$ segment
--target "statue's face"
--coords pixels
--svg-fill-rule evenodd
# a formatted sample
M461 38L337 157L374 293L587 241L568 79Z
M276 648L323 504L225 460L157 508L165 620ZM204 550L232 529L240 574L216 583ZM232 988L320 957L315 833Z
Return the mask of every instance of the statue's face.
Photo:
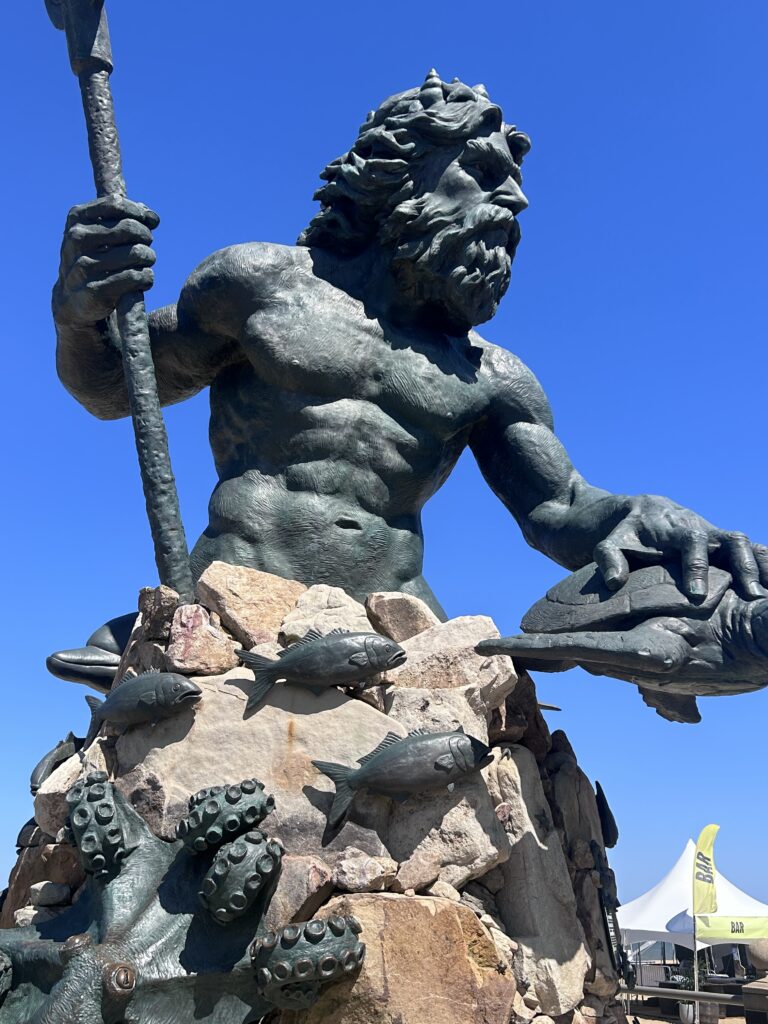
M512 259L520 237L516 216L528 205L521 189L519 169L513 160L503 131L491 135L470 140L457 151L436 150L428 156L415 176L422 208L417 218L403 230L393 264L394 270L403 288L429 310L432 316L450 330L464 331L491 318L509 283Z

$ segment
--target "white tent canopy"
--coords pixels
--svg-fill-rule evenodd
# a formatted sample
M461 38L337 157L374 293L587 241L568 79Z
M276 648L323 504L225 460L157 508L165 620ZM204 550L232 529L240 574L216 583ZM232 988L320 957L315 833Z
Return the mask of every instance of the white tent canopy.
M666 941L693 949L693 920L691 915L693 866L696 846L690 838L683 853L669 872L658 884L636 899L618 908L618 919L624 944L647 941ZM743 892L717 872L716 877L717 914L728 917L768 917L768 906ZM699 949L712 943L698 942Z

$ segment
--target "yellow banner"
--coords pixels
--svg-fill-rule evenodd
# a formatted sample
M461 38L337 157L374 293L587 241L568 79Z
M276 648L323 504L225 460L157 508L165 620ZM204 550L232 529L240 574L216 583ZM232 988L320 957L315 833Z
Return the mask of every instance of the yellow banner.
M747 942L758 939L768 938L768 917L756 917L730 918L722 916L705 916L697 917L696 924L697 939L706 942L713 942L718 941L740 943Z
M715 886L714 843L719 829L719 825L708 825L702 831L696 845L693 874L693 915L711 915L716 913L717 907Z

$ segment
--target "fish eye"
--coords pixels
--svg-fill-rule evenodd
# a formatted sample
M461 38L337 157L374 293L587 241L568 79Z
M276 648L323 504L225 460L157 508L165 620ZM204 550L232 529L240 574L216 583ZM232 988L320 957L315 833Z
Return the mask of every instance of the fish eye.
M173 692L178 692L181 688L181 683L177 682L173 684L172 689Z

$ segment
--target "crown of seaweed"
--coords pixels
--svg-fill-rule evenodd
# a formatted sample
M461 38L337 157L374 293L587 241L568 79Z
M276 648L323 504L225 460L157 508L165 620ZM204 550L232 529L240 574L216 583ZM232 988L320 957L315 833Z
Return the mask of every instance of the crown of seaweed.
M320 176L326 183L313 195L323 206L298 239L300 245L322 247L347 255L359 252L377 236L383 241L397 239L404 223L411 218L409 203L417 194L418 162L434 150L502 131L506 134L510 152L518 168L530 147L529 137L512 125L504 125L501 109L491 102L483 84L470 87L456 79L451 83L444 83L433 68L421 86L390 97L368 115L352 148L345 154L329 163Z

